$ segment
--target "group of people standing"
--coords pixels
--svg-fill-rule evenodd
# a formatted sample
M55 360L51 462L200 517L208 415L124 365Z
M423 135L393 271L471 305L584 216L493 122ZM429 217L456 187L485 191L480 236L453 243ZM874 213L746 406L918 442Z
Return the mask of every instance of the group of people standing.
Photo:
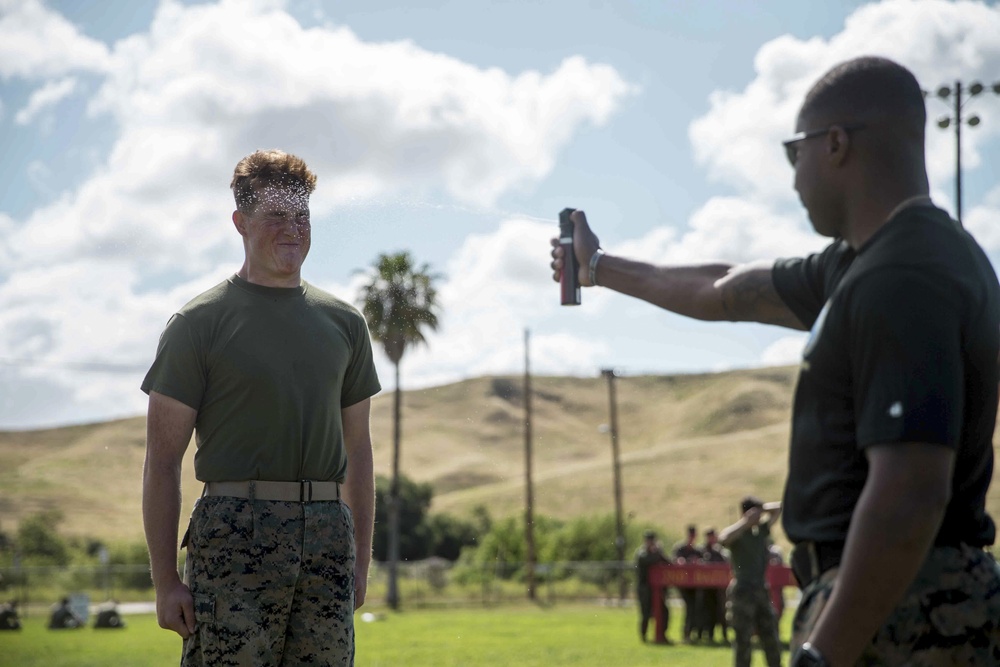
M648 582L649 569L656 564L729 563L728 554L719 543L715 529L710 527L704 534L704 544L696 546L697 528L693 524L687 527L687 539L676 545L668 552L663 549L654 531L649 530L644 533L644 541L635 554L637 570L637 592L641 610L640 639L646 641L649 622L653 615L652 598L652 588ZM728 625L725 615L725 597L718 588L679 588L685 607L683 642L703 641L714 642L715 628L722 626L722 641L728 641ZM664 617L669 619L669 609L666 603L667 595L666 589L661 596ZM665 637L659 637L666 643L673 643Z
M653 531L645 531L643 545L636 551L637 579L637 592L640 608L639 637L646 642L649 622L653 615L653 588L649 581L650 568L659 564L732 564L732 579L726 589L715 587L678 587L685 609L682 637L684 643L706 642L715 644L715 629L721 626L723 643L729 643L729 628L733 629L735 658L737 667L750 664L751 637L757 633L769 667L780 665L780 646L777 629L778 619L767 582L766 571L769 564L781 562L780 552L776 552L770 536L770 527L780 517L781 503L764 503L751 495L740 502L741 518L718 533L712 528L706 529L702 546L696 545L698 533L696 525L688 525L685 539L675 545L669 554L665 553ZM669 623L668 592L664 589L659 597L666 628ZM660 643L673 644L665 635L656 638Z

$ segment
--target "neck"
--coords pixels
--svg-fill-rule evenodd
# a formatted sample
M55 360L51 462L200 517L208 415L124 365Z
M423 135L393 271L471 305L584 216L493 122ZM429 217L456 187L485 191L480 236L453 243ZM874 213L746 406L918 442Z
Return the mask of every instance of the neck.
M845 240L855 251L861 247L898 212L913 205L931 205L927 184L920 186L907 187L895 189L886 189L877 194L871 191L861 192L847 204L845 228L842 235Z
M246 260L243 265L237 273L238 276L250 283L267 287L290 288L295 288L301 286L301 276L300 272L296 272L292 275L273 275L251 270Z

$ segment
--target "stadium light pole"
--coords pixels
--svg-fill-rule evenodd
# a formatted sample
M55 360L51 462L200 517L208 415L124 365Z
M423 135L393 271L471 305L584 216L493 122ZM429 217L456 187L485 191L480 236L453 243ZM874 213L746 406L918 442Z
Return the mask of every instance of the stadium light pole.
M627 582L625 576L625 542L623 518L621 474L618 434L617 404L615 384L616 372L612 369L601 369L601 375L607 379L608 384L610 411L610 430L612 453L614 492L616 516L616 533L615 544L619 562L620 600L624 601L627 596Z
M987 89L981 82L975 82L964 88L961 80L956 80L954 86L942 85L936 91L936 97L943 101L947 101L952 97L953 105L952 115L945 115L938 118L937 123L939 128L946 129L954 125L956 140L956 168L955 181L956 219L962 225L962 179L961 156L961 130L963 122L971 127L976 127L982 121L978 115L972 114L963 118L962 111L965 104L968 100L981 94ZM993 83L991 89L993 93L1000 95L1000 81ZM925 97L929 95L929 91L923 91Z

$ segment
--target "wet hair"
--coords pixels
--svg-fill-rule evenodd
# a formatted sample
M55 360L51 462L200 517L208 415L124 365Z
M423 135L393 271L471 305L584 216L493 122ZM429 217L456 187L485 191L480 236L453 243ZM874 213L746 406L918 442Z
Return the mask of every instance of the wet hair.
M758 498L752 495L748 495L741 500L741 509L743 513L747 512L750 508L756 507L763 508L763 502Z
M257 203L257 192L270 185L291 188L307 196L315 190L317 177L309 169L301 158L276 149L256 151L240 160L236 166L230 186L233 191L237 209L243 213L248 214L253 212Z
M832 68L815 83L807 94L800 110L800 117L813 117L830 123L869 122L890 118L895 126L904 124L908 130L918 129L922 134L926 121L926 110L923 92L915 76L905 67L887 58L872 56L864 56L841 63Z

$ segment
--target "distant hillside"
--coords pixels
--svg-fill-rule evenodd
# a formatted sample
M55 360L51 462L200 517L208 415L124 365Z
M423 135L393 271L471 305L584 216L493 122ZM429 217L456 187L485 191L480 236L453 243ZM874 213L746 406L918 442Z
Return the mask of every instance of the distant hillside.
M779 499L786 470L789 413L795 374L793 367L693 375L621 377L616 380L625 511L632 520L660 524L670 536L679 536L687 523L721 526L735 520L737 499L749 492L767 499ZM524 499L524 402L522 377L483 377L434 388L404 392L402 470L414 479L431 483L435 489L434 510L462 515L483 504L496 517L522 512ZM64 532L113 539L141 540L141 471L144 452L145 418L138 417L105 423L26 432L0 432L0 530L13 531L21 517L44 508L58 508L65 514ZM598 428L609 421L608 388L603 378L534 377L533 382L535 499L537 512L562 517L613 512L610 437ZM377 473L389 474L391 455L391 394L374 399L372 420ZM200 491L192 470L193 445L185 462L184 507L187 512ZM1000 516L1000 481L996 477L988 503L994 516Z

